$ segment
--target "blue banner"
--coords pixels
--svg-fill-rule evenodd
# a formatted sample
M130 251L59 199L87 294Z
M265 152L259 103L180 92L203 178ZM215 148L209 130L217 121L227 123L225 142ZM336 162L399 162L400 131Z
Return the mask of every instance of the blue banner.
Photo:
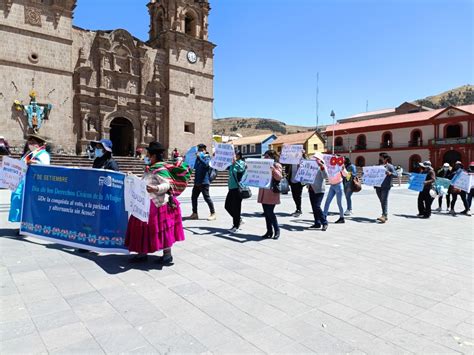
M105 170L68 168L52 166L30 165L27 172L24 193L24 199L21 224L21 233L38 237L61 244L101 252L118 253L127 253L124 243L128 220L128 215L125 210L124 197L124 174Z
M424 187L424 183L426 179L427 174L422 174L412 173L410 176L408 189L420 192L422 191Z

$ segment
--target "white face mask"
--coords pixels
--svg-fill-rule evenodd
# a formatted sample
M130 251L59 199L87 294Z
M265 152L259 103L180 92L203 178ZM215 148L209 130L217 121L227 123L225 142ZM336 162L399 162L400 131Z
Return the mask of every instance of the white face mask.
M98 158L102 157L104 155L104 151L101 149L96 148L95 151L95 156Z
M39 145L33 144L29 144L28 147L28 149L32 152L38 149L39 147Z

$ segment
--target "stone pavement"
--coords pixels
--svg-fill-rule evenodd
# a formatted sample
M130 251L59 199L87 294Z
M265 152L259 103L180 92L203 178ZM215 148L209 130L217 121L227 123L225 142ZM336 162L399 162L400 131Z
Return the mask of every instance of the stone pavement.
M137 266L128 265L126 256L114 255L78 254L70 249L31 238L14 237L13 225L7 223L8 196L6 191L0 191L1 301L1 354L32 353L70 354L139 353L347 353L359 354L426 353L474 353L473 312L473 217L436 214L429 220L416 219L416 194L403 188L394 188L389 199L389 222L383 226L373 222L381 212L373 189L367 188L353 197L355 215L343 225L330 224L327 232L306 230L311 222L308 195L304 195L304 214L299 218L290 217L294 207L291 196L285 196L277 211L283 234L279 240L260 240L259 236L265 232L264 219L259 215L261 208L254 199L243 203L245 224L240 235L226 233L232 222L223 207L226 188L210 188L218 210L218 221L185 221L187 240L174 248L175 265L161 269L153 261ZM190 213L189 190L181 197L184 216ZM208 216L207 206L202 202L200 209L202 217ZM330 216L333 223L338 216Z

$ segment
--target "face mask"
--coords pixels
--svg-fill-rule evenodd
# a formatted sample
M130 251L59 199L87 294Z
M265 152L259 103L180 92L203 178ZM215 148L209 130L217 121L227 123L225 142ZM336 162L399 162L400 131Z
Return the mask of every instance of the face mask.
M102 157L104 154L103 150L101 149L96 148L95 151L95 156L98 158Z
M28 149L32 152L39 148L39 147L38 145L30 144L28 145Z
M443 167L443 170L446 171L449 169L447 167Z
M203 158L205 157L205 152L200 152L200 157Z
M145 165L151 165L151 161L149 157L145 157L144 160Z

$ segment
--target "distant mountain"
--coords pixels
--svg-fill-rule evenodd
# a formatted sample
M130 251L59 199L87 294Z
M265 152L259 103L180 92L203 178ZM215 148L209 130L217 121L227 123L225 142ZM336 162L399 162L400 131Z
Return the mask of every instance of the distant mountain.
M431 96L421 99L414 101L418 104L435 109L443 108L447 107L451 105L455 106L462 105L474 104L474 85L465 85L460 87L447 91L437 95Z
M269 133L269 134L274 133L277 135L281 135L295 133L310 131L315 129L315 127L288 125L283 122L274 119L254 118L229 117L229 118L214 119L213 128L214 134L221 135L234 135L238 133L245 137L248 136L259 135Z

